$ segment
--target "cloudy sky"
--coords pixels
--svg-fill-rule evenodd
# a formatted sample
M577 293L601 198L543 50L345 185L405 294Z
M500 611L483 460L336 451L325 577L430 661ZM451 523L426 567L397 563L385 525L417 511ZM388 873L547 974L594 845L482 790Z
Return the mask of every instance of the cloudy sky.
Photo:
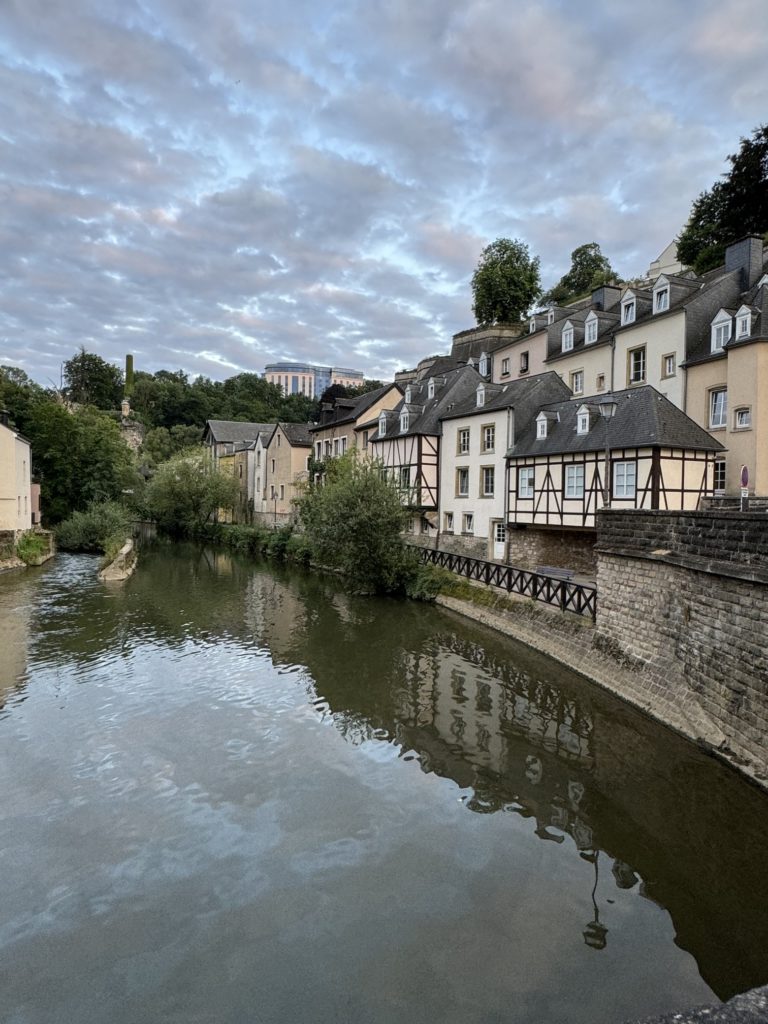
M119 364L130 350L140 369L178 368L219 378L285 358L356 367L377 378L449 346L451 333L472 326L470 278L482 247L498 236L520 237L540 256L545 287L567 271L571 249L594 239L623 276L641 274L683 224L693 198L725 169L725 156L768 115L768 3L764 0L614 0L514 2L503 0L116 0L0 0L0 362L21 366L41 382L58 381L61 363L81 345Z

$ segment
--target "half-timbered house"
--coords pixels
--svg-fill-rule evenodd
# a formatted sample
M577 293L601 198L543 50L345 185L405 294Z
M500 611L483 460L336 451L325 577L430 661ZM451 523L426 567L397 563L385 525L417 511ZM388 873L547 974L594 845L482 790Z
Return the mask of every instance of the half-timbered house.
M439 453L442 415L458 403L475 394L478 386L486 381L472 365L465 365L406 385L403 398L393 410L381 410L376 431L369 440L373 456L382 462L384 471L399 486L403 503L413 511L411 526L413 532L434 537L438 530Z
M544 406L508 453L508 524L513 529L537 527L542 530L571 531L573 544L578 531L595 532L597 510L603 506L603 489L606 478L606 450L608 454L608 499L611 507L626 509L696 510L702 498L714 494L714 462L723 446L655 389L647 386L621 391L596 401L576 399ZM610 420L601 415L600 404L610 401L615 403L615 414Z
M474 393L444 412L441 418L439 521L440 530L439 547L445 550L503 561L506 553L506 453L544 403L570 399L571 392L556 373L548 372L502 385L479 383Z
M310 430L313 441L313 458L316 464L322 464L329 458L337 457L355 448L368 449L368 436L375 431L380 411L393 408L402 399L403 389L399 384L391 383L356 398L338 398L332 403L328 403L321 408L318 422Z

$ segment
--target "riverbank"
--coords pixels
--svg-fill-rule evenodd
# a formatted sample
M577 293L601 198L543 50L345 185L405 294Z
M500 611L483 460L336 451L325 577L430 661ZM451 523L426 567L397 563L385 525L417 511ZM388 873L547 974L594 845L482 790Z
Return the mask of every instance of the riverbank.
M584 618L555 610L512 595L496 593L485 587L474 587L466 581L460 581L461 596L442 594L435 599L441 607L487 626L523 643L581 674L587 679L680 734L737 770L751 781L768 791L768 777L761 767L738 756L728 746L727 738L717 724L702 708L683 678L661 673L635 659L629 658L599 636L593 624Z

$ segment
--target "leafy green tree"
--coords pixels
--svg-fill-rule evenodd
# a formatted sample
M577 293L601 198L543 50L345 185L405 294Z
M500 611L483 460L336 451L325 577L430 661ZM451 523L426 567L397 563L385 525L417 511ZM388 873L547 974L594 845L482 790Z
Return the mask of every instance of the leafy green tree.
M678 238L678 256L682 263L693 267L697 273L703 273L723 264L726 246L747 234L764 235L768 230L768 124L763 124L754 130L750 138L742 138L739 151L727 157L731 169L712 188L700 194L693 203L688 222Z
M148 458L151 464L158 464L168 460L174 455L183 450L192 447L201 442L201 431L197 426L178 424L170 428L162 427L153 428L146 433L142 446L142 454Z
M326 480L322 486L309 489L298 503L299 515L316 558L320 563L338 568L346 575L357 589L367 593L404 591L415 570L413 557L403 544L402 533L410 514L402 505L399 492L394 482L385 478L380 463L355 457L354 453L328 462Z
M70 401L83 405L91 405L103 410L119 408L123 394L123 377L120 369L107 362L96 354L87 352L83 346L78 354L64 364L65 394Z
M528 246L520 240L498 238L483 250L471 283L474 298L473 309L478 325L490 325L502 322L517 322L524 316L541 293L540 280L540 262L538 257L531 257Z
M598 243L592 242L577 247L571 254L571 266L569 270L552 289L543 296L543 302L548 303L563 304L596 288L611 281L617 281L618 277L613 270L607 257L602 254Z
M30 433L35 414L40 405L46 402L53 402L53 395L29 378L26 372L17 367L0 366L0 410L7 410L14 426L26 436Z
M150 514L164 532L177 535L194 536L209 521L218 509L232 509L238 500L238 484L233 476L216 468L208 453L198 449L187 449L159 466L146 488L145 501Z
M136 478L133 456L122 438L119 427L113 419L90 406L73 413L54 401L39 405L27 433L32 445L33 470L41 482L41 500L44 519L48 526L57 523L74 511L83 509L94 500L119 499L124 490L132 488Z

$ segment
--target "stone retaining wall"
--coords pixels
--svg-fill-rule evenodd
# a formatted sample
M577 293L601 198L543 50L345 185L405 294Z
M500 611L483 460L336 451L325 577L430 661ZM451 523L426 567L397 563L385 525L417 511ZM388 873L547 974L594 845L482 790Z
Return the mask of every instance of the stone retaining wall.
M594 578L597 566L595 551L595 536L593 532L581 532L573 530L547 530L530 527L521 529L510 529L507 534L508 562L513 565L534 570L540 566L551 566L569 569L581 574Z
M646 678L677 692L680 701L696 706L711 724L712 736L721 731L723 748L750 765L756 775L768 775L768 515L717 511L695 513L617 512L607 511L599 516L597 642L643 667Z

